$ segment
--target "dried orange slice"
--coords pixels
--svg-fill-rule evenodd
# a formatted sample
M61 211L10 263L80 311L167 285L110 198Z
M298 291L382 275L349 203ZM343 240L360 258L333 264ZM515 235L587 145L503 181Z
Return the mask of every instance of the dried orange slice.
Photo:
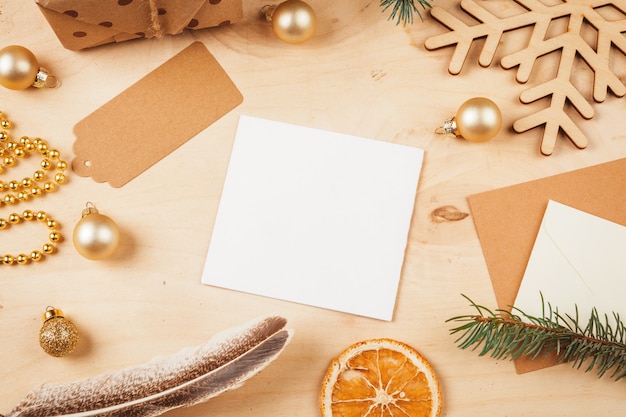
M441 394L439 382L429 362L410 346L392 339L373 339L356 343L350 346L331 362L324 379L320 396L321 417L439 417L441 412Z

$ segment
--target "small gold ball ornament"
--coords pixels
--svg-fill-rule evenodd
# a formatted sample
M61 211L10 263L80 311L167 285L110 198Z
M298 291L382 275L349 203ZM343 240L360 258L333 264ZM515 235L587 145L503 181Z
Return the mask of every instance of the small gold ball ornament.
M0 85L13 90L23 90L31 87L57 87L59 84L56 78L50 75L48 70L39 66L38 60L30 50L24 47L17 45L11 45L0 50Z
M455 116L451 119L445 121L443 127L438 128L436 132L442 134L453 134L471 142L486 142L496 136L500 129L502 124L502 117L501 112L497 104L488 98L480 97L474 97L464 102L459 108Z
M287 0L277 5L268 5L262 8L261 12L267 21L271 21L273 30L277 37L283 41L288 43L295 44L304 42L311 38L315 32L317 25L317 18L315 12L311 6L305 2L300 0Z
M115 222L109 217L100 213L92 203L88 203L82 213L82 217L76 225L73 231L73 242L75 247L80 254L86 258L92 260L102 260L111 256L116 250L119 244L120 238L120 232Z
M45 352L52 356L59 357L65 356L73 352L77 345L79 340L77 327L71 321L66 318L61 310L53 307L48 307L42 317L44 322L39 333L39 343Z

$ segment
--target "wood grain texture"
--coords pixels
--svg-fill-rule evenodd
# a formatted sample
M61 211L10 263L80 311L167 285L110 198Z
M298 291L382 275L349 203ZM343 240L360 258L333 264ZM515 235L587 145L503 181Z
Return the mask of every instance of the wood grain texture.
M494 64L486 68L471 67L454 77L447 72L452 50L425 51L424 40L446 30L428 16L405 29L387 21L375 0L310 0L318 12L319 31L308 43L296 46L281 43L258 15L262 0L244 0L244 20L235 25L156 39L131 41L76 53L63 48L33 2L7 0L0 3L0 43L26 45L64 84L57 90L0 91L0 107L15 124L15 133L44 137L71 160L73 125L194 41L203 41L244 95L244 103L119 190L70 173L68 182L55 193L28 203L28 208L47 210L60 224L65 238L56 254L40 264L13 268L0 267L0 412L8 412L31 387L42 383L62 383L129 366L203 342L209 335L257 316L276 313L286 317L297 334L277 362L239 389L188 409L169 412L168 416L218 415L222 417L317 417L320 383L329 361L351 343L368 338L392 337L412 345L428 358L441 380L444 416L494 415L522 417L542 414L572 417L614 414L623 408L623 385L561 366L517 376L512 363L496 361L456 349L445 319L469 311L461 292L486 305L497 305L471 215L459 221L434 222L430 213L443 206L454 206L460 213L469 213L468 195L626 156L624 101L608 97L595 117L581 125L587 136L597 138L583 151L562 140L548 159L539 153L542 132L534 128L522 134L513 133L511 124L529 111L518 100L521 90L513 75ZM226 172L238 117L244 114L424 148L426 152L393 321L383 322L201 285L200 277ZM465 100L478 94L498 102L504 117L501 135L481 145L436 135L434 131ZM69 236L87 200L119 223L123 241L120 251L108 262L87 261L74 250ZM48 357L37 345L40 315L47 305L57 305L78 326L82 341L73 355L61 359ZM1 251L30 247L43 240L20 226L19 234L0 232ZM450 9L459 6L452 0L437 0L437 6ZM515 37L504 37L504 49Z

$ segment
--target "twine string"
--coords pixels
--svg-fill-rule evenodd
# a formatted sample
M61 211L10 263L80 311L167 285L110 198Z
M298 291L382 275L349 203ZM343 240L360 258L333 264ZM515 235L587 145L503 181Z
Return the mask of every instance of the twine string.
M159 17L159 11L157 5L157 0L149 0L150 13L150 17L151 23L150 29L153 33L155 37L160 38L164 37L164 31L161 26L161 23Z

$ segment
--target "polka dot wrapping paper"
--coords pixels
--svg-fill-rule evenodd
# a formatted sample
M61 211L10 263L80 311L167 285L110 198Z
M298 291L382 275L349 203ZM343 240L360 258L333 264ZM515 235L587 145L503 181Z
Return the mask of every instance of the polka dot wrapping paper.
M243 19L242 0L66 0L36 0L37 5L64 47L71 50L80 50L110 43L135 39L159 37L179 34L186 30L195 30L235 23Z

